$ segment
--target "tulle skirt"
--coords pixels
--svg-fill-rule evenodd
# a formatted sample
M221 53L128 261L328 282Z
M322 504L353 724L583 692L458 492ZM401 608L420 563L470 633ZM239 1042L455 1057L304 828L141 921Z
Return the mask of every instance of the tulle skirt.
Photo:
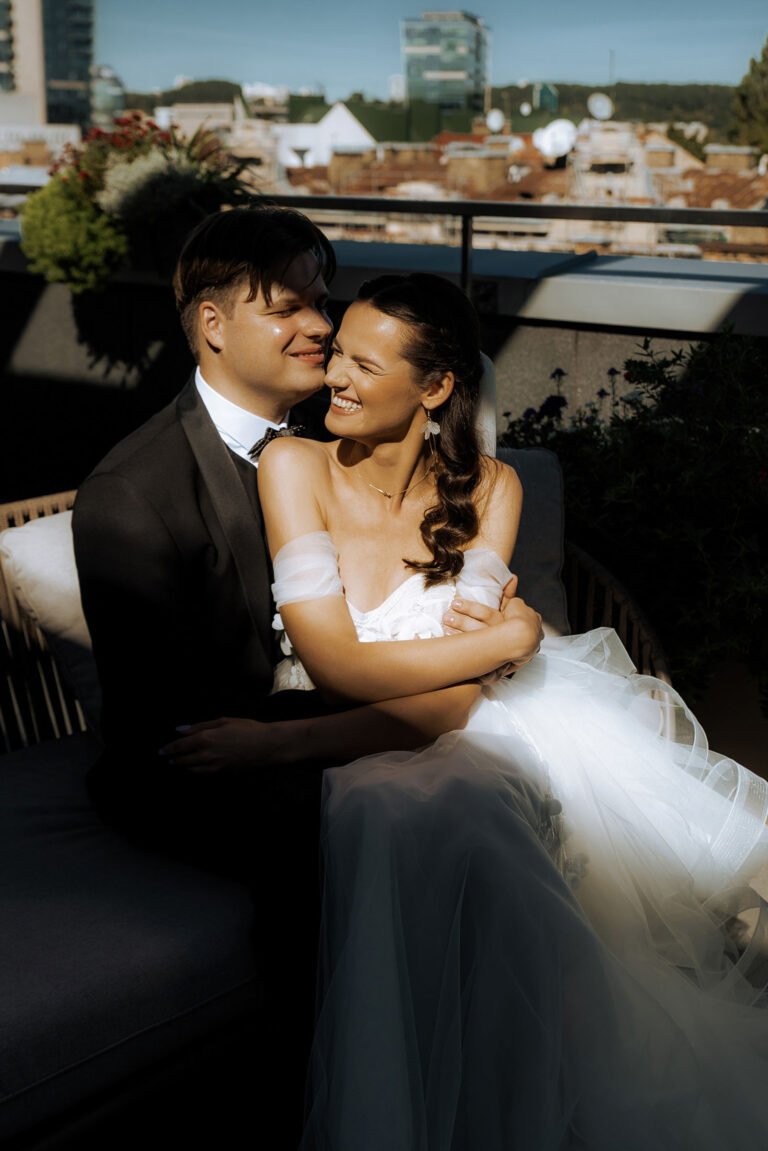
M325 773L322 833L325 875L316 1032L310 1067L305 1151L654 1151L753 1151L768 1145L768 1016L763 988L768 949L763 902L751 883L767 861L768 784L734 763L710 753L700 727L675 692L657 680L637 675L613 631L601 628L586 635L546 641L541 653L510 680L485 689L464 731L448 734L418 753L379 754Z

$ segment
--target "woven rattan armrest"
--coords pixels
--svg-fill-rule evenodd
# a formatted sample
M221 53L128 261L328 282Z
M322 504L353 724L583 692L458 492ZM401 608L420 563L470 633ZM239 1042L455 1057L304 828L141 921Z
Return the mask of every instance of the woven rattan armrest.
M658 637L644 614L631 595L608 570L580 547L566 540L563 576L566 592L571 630L574 634L604 626L613 628L618 634L640 674L655 676L667 684L671 683L666 657Z
M49 649L44 635L22 610L0 562L0 753L87 729L80 703L62 677ZM31 520L69 510L73 505L76 492L71 491L0 505L0 531L13 527L19 527Z

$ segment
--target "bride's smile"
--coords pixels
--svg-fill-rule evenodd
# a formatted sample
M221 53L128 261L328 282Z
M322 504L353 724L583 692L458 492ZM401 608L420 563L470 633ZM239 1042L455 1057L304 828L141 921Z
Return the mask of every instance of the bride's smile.
M342 411L352 413L361 410L362 406L359 401L350 399L339 394L333 394L331 401L332 405Z

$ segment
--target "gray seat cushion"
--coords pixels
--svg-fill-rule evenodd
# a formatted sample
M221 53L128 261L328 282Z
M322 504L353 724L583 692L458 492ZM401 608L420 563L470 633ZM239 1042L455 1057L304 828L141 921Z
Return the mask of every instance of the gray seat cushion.
M554 453L544 448L524 449L501 448L497 453L499 459L515 468L523 488L523 508L517 543L511 566L519 578L519 594L541 614L548 634L562 635L570 633L565 590L561 577L564 555L564 523L562 475L558 459Z
M255 1007L261 995L252 952L253 905L246 886L138 847L102 822L89 803L83 776L100 749L91 735L80 735L0 757L0 1140L99 1092L150 1062L162 1060Z

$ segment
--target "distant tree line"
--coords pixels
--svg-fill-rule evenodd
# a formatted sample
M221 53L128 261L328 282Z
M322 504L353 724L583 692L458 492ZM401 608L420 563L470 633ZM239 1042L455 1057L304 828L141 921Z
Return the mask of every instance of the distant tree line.
M190 82L182 86L155 92L125 92L125 105L127 109L141 111L151 116L157 106L165 106L181 103L231 103L237 97L242 98L242 90L240 85L226 80L212 79Z
M602 88L614 102L616 120L645 121L701 121L709 127L710 139L725 140L734 118L734 88L720 85L688 84L681 85L619 83ZM141 110L151 115L156 107L181 103L230 103L243 94L240 85L226 80L210 79L191 82L182 86L157 92L125 92L126 107ZM556 114L577 122L589 115L586 101L596 86L558 83L559 106ZM533 102L532 89L511 85L492 89L492 104L502 109L510 120L517 124L520 120L519 108L522 102ZM394 107L379 101L362 101L360 93L353 93L345 103L359 106L365 103L372 107ZM537 116L535 110L528 119L532 128L541 120L550 120L555 113L547 109ZM304 98L306 104L326 106L323 97ZM290 103L300 104L302 98L292 97Z
M700 121L709 127L709 141L726 141L733 118L734 87L710 84L646 84L621 82L599 88L613 100L615 120L642 122ZM590 94L597 90L595 86L566 83L556 83L559 100L557 115L578 122L589 115L587 101ZM492 90L492 103L503 110L509 119L517 123L520 106L523 102L533 103L533 89L510 85ZM546 118L551 119L553 114L549 111Z

